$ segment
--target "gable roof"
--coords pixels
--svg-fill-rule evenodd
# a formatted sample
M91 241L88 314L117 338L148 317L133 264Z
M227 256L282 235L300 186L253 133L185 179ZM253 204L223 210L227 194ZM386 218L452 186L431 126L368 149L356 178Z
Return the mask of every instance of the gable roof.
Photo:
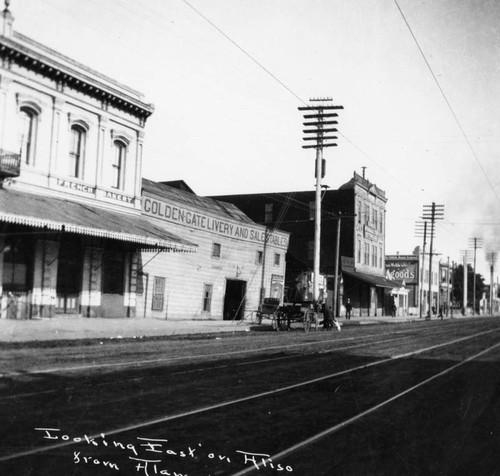
M160 183L146 179L142 179L142 185L143 193L146 192L150 194L154 194L156 197L179 203L200 209L225 219L231 219L240 221L245 223L254 224L254 221L250 219L247 215L234 205L230 203L223 202L206 197L201 197L191 192L188 192L171 186L164 182Z

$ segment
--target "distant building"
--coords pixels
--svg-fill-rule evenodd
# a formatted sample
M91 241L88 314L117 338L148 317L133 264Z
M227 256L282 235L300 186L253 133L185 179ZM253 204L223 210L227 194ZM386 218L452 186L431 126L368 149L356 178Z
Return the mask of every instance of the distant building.
M184 181L158 183L143 179L142 213L144 217L153 222L155 226L183 237L197 246L196 253L186 255L143 252L139 264L137 306L145 316L174 319L214 319L239 320L252 311L256 311L264 298L272 297L282 301L286 263L285 258L289 241L289 233L278 230L269 231L265 226L257 224L234 205L196 195Z
M399 288L392 289L391 293L397 307L397 315L418 315L419 311L419 259L418 255L385 255L386 278L399 284Z
M196 246L161 227L157 227L141 216L141 166L145 122L153 110L140 93L14 31L12 13L6 8L0 16L0 213L0 289L2 318L52 317L56 314L111 317L135 316L136 312L137 272L141 249L183 252L196 250Z
M440 307L444 315L448 316L450 312L452 297L452 267L448 261L439 260L439 299L436 308L439 312Z
M384 191L354 171L352 179L337 190L323 191L320 262L320 290L331 305L333 301L336 259L337 228L340 222L339 258L339 303L344 303L348 297L353 304L353 315L374 316L390 312L390 295L387 291L396 285L385 278L385 209L387 200ZM289 301L312 300L312 281L314 239L315 191L297 191L293 192L217 196L213 198L234 204L254 220L272 230L276 228L290 232L290 244L286 258L285 299Z
M429 279L431 296L430 312L434 315L438 315L441 305L444 314L448 316L451 297L451 271L446 263L437 254L433 254L431 276L429 272L429 256L426 251L425 260L420 247L416 247L412 255L389 255L385 256L386 266L386 277L408 290L408 314L413 315L421 315L425 318L429 312Z

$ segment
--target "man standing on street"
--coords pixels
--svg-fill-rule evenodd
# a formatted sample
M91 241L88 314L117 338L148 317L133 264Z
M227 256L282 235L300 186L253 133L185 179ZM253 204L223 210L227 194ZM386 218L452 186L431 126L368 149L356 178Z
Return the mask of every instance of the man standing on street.
M350 320L351 316L352 305L349 298L348 298L345 306L346 310L346 320Z

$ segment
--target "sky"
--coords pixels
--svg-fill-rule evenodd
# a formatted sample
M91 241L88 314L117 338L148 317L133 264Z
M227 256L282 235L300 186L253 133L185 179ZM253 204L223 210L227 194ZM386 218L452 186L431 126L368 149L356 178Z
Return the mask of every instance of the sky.
M444 204L444 219L437 223L434 251L444 260L460 261L465 249L472 250L471 238L479 238L482 246L477 252L477 271L491 281L485 254L500 251L500 113L500 2L491 0L61 0L12 0L10 8L15 18L14 29L143 93L156 110L146 124L143 176L153 180L184 180L199 196L314 190L314 149L302 149L302 116L298 109L314 97L331 97L336 105L344 106L338 117L338 146L323 150L327 166L323 183L335 189L366 167L366 177L387 193L386 254L410 254L423 240L415 235L415 222L421 219L424 204Z

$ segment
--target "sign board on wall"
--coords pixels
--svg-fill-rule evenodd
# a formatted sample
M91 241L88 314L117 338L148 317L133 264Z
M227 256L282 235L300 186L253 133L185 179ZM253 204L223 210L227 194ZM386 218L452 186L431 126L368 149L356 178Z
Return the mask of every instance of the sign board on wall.
M165 221L185 225L194 228L234 238L261 243L267 243L284 249L288 249L288 234L280 233L266 233L265 228L261 227L254 227L244 224L223 220L195 211L151 198L145 197L142 201L142 210L145 215L156 217Z
M354 258L351 257L341 256L341 262L342 270L345 271L354 271Z
M271 279L271 297L279 299L281 303L283 297L284 280L284 276L280 275L272 274Z
M398 282L402 285L403 283L407 285L412 284L418 284L419 275L418 277L419 264L418 257L411 255L406 255L402 256L394 256L386 257L385 263L386 265L386 278L390 280Z

